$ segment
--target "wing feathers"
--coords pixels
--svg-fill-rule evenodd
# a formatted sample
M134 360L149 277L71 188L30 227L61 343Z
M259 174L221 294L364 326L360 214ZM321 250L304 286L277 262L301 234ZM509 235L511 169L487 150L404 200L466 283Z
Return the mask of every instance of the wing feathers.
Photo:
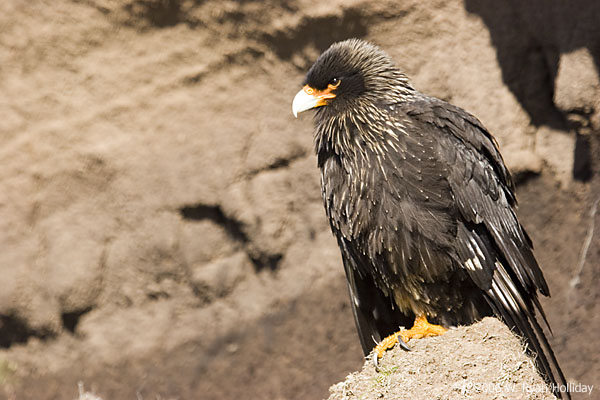
M522 297L523 288L518 288L508 272L501 263L497 261L492 286L488 292L488 300L493 309L495 309L508 325L513 327L520 336L526 338L531 346L539 369L550 383L555 382L562 385L566 385L566 380L562 372L552 349L544 333L535 316L535 308L539 304L535 295L534 303ZM560 391L555 393L558 397L562 398ZM567 392L564 398L571 398Z
M378 290L371 274L363 274L359 273L367 266L359 266L355 264L362 258L353 255L349 247L343 240L338 240L340 247L350 295L353 314L359 337L365 356L369 354L377 343L381 341L384 337L398 330L400 326L411 327L415 315L405 315L399 312L394 306L393 300L385 294L382 290Z
M457 243L456 248L461 264L475 284L487 294L486 299L496 315L500 317L520 335L527 339L536 355L536 361L540 370L550 382L565 384L565 378L543 331L536 319L537 311L548 324L537 296L537 290L544 295L549 295L548 285L534 256L531 240L517 219L514 209L516 202L512 180L492 136L477 119L461 109L435 99L431 100L432 105L426 105L429 99L423 103L415 103L407 113L415 118L417 130L429 130L429 135L439 138L438 154L448 162L448 178L459 221L456 237ZM570 398L567 392L564 397Z

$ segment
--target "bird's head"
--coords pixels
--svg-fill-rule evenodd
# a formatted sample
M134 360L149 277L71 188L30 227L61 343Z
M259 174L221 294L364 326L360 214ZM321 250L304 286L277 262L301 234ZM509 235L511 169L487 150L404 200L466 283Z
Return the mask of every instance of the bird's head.
M307 73L302 90L298 92L293 101L292 108L294 116L301 112L311 109L324 106L329 111L334 113L346 110L353 106L366 102L385 101L386 98L397 99L399 90L413 90L405 75L401 73L387 54L376 46L359 39L349 39L332 45L320 56Z

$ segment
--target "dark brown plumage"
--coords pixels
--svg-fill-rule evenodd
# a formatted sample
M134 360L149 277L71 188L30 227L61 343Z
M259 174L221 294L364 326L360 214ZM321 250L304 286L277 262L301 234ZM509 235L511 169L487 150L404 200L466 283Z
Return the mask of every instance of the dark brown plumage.
M333 45L319 57L307 74L304 88L294 99L293 114L316 107L315 145L322 182L322 194L327 216L341 251L357 327L363 349L367 355L376 343L402 326L409 327L416 315L426 315L431 321L446 326L471 323L494 314L526 340L536 357L538 367L550 384L565 384L565 380L536 316L543 313L536 294L550 295L547 284L533 254L531 241L517 219L514 209L516 205L512 180L492 136L475 117L455 106L416 91L384 51L364 41L352 39Z

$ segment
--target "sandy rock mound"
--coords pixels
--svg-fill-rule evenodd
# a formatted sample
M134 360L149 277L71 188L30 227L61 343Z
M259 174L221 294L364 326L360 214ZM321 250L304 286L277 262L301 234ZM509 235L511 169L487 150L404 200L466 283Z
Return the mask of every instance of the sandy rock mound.
M428 400L435 399L523 399L534 400L555 398L535 369L533 362L524 352L524 348L518 338L501 322L494 318L488 318L471 326L457 328L440 337L411 341L412 352L406 352L397 346L385 354L381 361L380 372L376 371L370 360L365 361L362 371L350 374L345 380L331 387L329 400L362 399Z

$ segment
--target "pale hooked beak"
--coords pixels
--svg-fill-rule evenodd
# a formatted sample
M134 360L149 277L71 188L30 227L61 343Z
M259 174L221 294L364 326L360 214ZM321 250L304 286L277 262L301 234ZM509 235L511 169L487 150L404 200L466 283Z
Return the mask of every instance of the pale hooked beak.
M293 116L297 117L298 113L317 107L327 105L327 99L331 99L337 96L330 92L329 88L322 91L317 91L309 86L305 85L302 90L297 93L293 100L292 107Z

